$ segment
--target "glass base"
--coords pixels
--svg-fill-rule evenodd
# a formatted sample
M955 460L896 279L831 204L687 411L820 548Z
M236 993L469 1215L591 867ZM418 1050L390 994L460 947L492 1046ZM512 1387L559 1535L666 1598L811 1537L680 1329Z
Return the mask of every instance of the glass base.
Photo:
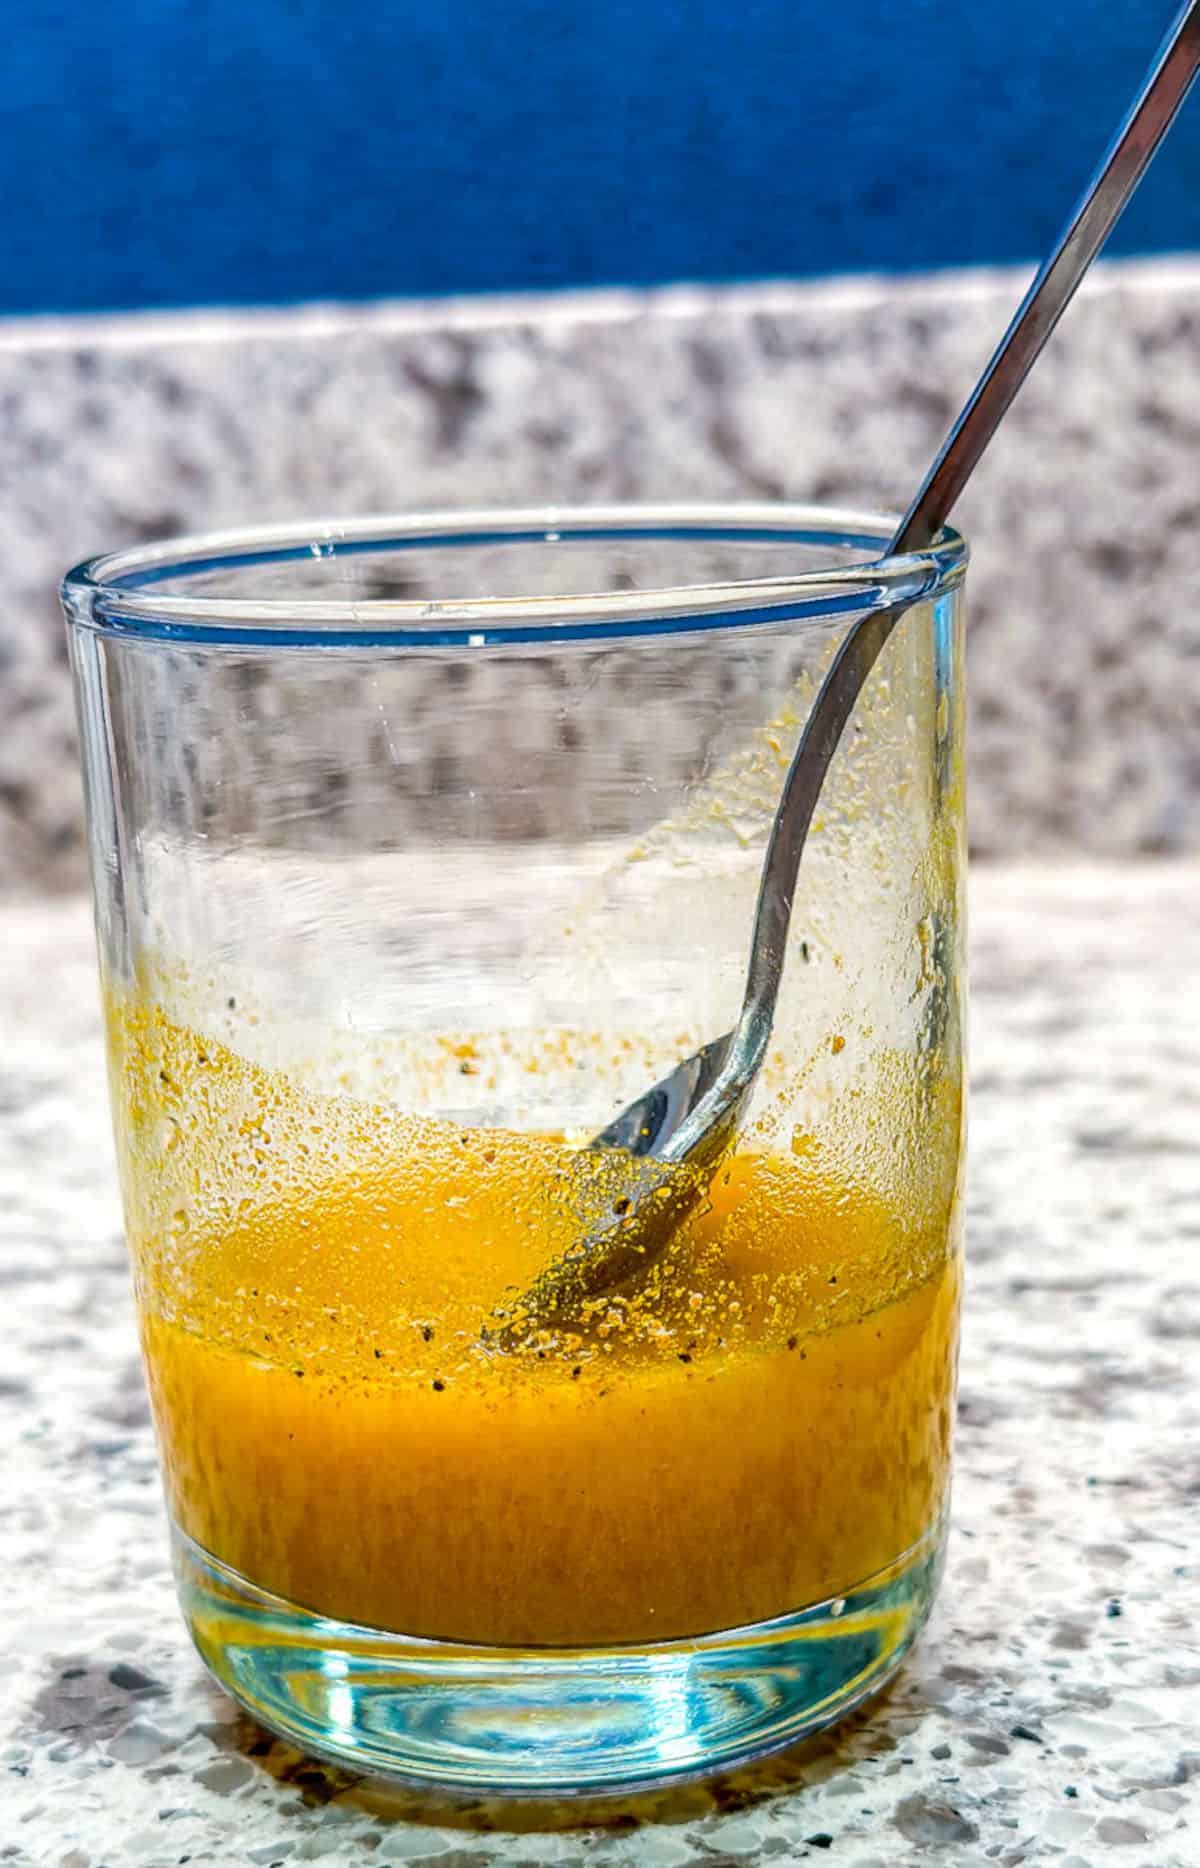
M691 1639L601 1650L492 1648L416 1638L327 1619L265 1591L174 1530L176 1568L183 1610L199 1653L216 1680L261 1723L302 1750L349 1769L493 1795L556 1796L639 1787L730 1766L789 1744L841 1718L890 1680L928 1615L940 1573L945 1538L940 1525L894 1563L839 1597L764 1623Z

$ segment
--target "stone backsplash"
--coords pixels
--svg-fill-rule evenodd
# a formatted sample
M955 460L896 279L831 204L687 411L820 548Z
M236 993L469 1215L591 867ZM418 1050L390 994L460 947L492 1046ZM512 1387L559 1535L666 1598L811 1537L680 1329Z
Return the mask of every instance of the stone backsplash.
M8 581L0 622L0 887L77 885L85 876L75 728L55 585L67 564L98 548L234 523L368 511L624 499L812 499L890 509L904 504L1019 296L1023 277L1008 273L411 306L14 322L0 330L0 522ZM1100 267L1053 341L955 515L974 542L969 605L971 836L978 855L1188 850L1200 841L1200 259Z

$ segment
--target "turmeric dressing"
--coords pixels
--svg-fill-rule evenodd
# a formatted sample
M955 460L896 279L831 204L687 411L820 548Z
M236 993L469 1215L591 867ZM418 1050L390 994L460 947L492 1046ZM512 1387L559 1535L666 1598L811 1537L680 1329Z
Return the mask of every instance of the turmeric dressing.
M666 1639L751 1624L850 1590L914 1546L938 1519L947 1493L959 1277L949 1203L932 1202L926 1221L903 1215L881 1191L821 1167L821 1151L740 1152L728 1160L658 1266L587 1319L503 1352L487 1341L486 1323L572 1241L569 1144L560 1138L411 1117L352 1098L317 1095L141 1002L109 1005L114 1105L147 1368L170 1506L180 1528L212 1555L264 1588L332 1618L405 1633L490 1644L578 1646Z

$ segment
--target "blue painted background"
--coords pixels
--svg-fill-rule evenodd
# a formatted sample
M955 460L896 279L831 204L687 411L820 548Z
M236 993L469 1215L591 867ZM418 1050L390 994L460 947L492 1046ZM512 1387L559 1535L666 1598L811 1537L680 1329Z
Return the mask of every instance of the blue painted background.
M772 0L38 0L9 0L0 112L0 312L266 301L917 268L1031 258L1046 246L1170 19L1172 0ZM1200 98L1194 98L1113 243L1124 252L1200 247Z

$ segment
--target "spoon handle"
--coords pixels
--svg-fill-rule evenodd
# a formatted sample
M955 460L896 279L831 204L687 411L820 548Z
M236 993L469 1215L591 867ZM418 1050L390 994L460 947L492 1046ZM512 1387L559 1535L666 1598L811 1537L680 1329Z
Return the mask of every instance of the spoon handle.
M894 536L889 555L925 550L936 537L971 472L1171 124L1200 65L1200 0L1188 0L1166 37L1145 80L1058 242L1038 273ZM681 1144L703 1131L708 1114L724 1099L744 1096L762 1061L771 1030L801 856L826 773L870 670L908 604L867 613L850 627L823 682L789 768L769 838L761 880L743 1006L725 1068L703 1106L692 1113Z
M1188 0L1167 34L1145 80L1050 255L1038 271L1010 325L901 522L890 548L892 555L925 550L936 537L1003 416L1135 188L1176 115L1200 66L1200 0Z

